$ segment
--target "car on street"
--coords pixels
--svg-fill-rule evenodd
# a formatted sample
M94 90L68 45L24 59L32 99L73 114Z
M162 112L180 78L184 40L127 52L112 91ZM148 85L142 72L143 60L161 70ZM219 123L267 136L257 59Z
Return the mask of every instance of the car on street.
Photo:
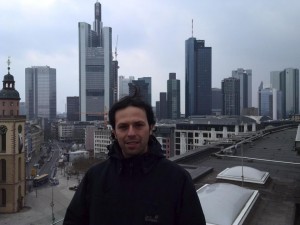
M79 186L76 185L69 187L69 190L71 190L75 191L79 188L77 187Z
M50 177L49 181L51 185L58 185L59 184L59 180L55 177L51 178Z

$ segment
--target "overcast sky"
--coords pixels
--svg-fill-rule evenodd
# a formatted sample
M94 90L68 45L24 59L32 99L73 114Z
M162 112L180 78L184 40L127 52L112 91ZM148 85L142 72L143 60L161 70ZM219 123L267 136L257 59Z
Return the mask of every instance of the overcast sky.
M159 99L159 92L167 92L167 81L170 72L175 72L181 81L181 95L182 113L184 112L185 58L185 40L192 36L192 18L194 22L193 37L205 41L206 46L212 47L212 87L220 88L222 79L230 77L232 70L239 68L252 69L253 105L257 107L257 91L260 81L264 81L264 87L269 87L270 79L270 72L292 67L300 68L300 0L150 0L101 0L103 26L112 27L113 51L115 51L117 36L119 41L117 47L119 66L119 75L141 77L152 76L152 105ZM0 0L0 76L7 74L7 57L11 56L11 74L15 76L16 88L20 93L21 101L25 101L25 68L33 66L49 66L56 69L57 83L57 111L65 112L66 96L79 96L78 49L78 22L86 22L93 25L94 17L94 4L97 0Z

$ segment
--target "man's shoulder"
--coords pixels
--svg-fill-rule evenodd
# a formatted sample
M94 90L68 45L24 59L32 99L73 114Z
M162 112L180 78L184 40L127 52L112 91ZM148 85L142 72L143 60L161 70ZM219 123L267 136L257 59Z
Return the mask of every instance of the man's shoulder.
M177 173L187 174L188 173L183 167L172 161L166 158L162 158L160 161L160 167L161 165L164 169L173 171Z
M106 160L99 162L93 165L88 169L87 173L99 173L100 171L104 171L106 167L107 169L108 165L109 167L110 161L111 160L107 159Z

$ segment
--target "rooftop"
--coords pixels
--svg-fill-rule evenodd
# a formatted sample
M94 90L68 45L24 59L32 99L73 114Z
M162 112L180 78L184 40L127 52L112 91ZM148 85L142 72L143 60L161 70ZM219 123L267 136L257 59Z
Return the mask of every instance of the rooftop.
M216 145L200 148L176 158L172 159L180 164L190 172L193 178L197 190L201 190L200 188L206 187L206 193L208 188L215 189L220 186L205 186L220 184L222 194L215 192L218 199L214 202L212 196L208 198L212 201L207 201L205 195L199 195L208 223L214 224L215 221L209 221L212 215L214 219L221 219L221 221L232 221L224 224L242 224L233 222L235 217L229 217L234 212L230 211L237 208L236 204L242 204L233 199L239 193L250 191L251 195L257 190L258 196L250 215L245 220L243 224L281 224L289 225L300 224L300 156L294 149L294 143L297 132L297 126L292 128L273 131L271 130L258 138L252 139L236 146L235 151L231 151L231 154L226 154L223 147ZM220 202L226 200L223 206L218 210ZM241 192L236 191L237 187L243 188ZM223 186L227 184L231 184L234 186ZM229 174L232 179L227 179ZM226 213L229 209L230 213Z

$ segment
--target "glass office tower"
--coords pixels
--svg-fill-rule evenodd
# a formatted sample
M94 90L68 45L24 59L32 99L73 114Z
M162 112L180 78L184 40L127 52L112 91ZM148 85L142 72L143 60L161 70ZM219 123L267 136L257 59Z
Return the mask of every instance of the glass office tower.
M211 115L212 77L212 47L205 47L205 40L197 40L193 37L192 37L185 41L185 77L186 81L185 94L185 111L186 117L193 115Z
M52 68L48 66L33 66L33 67L25 69L25 96L26 114L27 120L31 120L39 117L47 119L52 122L56 117L57 108L56 101L56 69Z
M90 24L83 22L79 22L78 26L79 32L79 90L80 112L80 121L104 120L105 111L109 109L116 97L116 93L115 76L116 72L111 70L115 67L112 66L112 29L109 27L103 27L101 19L101 4L98 2L95 3L95 17L93 29L92 30Z

